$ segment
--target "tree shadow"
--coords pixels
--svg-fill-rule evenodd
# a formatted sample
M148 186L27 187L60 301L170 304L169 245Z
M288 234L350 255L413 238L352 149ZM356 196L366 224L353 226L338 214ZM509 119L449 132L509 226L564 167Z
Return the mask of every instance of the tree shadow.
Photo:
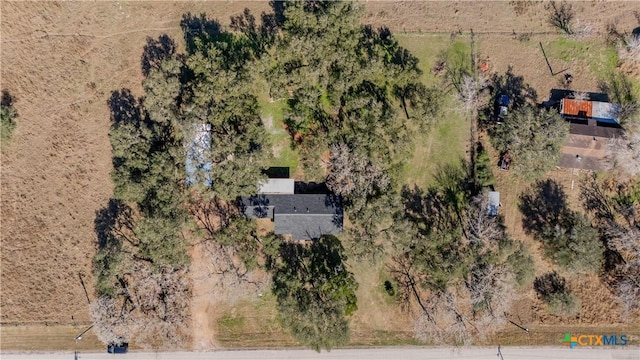
M555 271L553 271L536 278L534 281L534 288L539 297L543 299L548 299L556 294L563 294L567 292L566 284L566 280Z
M601 270L601 276L605 283L611 286L616 284L619 280L621 276L620 272L621 266L625 261L621 254L616 250L605 247L603 254L603 258Z
M223 30L222 26L219 21L208 19L205 13L202 13L198 16L188 13L183 15L180 25L183 31L187 51L189 54L193 54L202 48L206 47L208 43L221 41L226 42L231 42L231 36Z
M522 224L526 233L537 233L547 226L560 224L567 210L567 196L562 186L554 180L550 179L536 181L527 192L520 195L520 199L519 208L523 215Z
M281 27L286 19L284 15L285 5L285 1L281 0L271 0L269 3L273 11L273 14L263 14L263 24L265 19L265 15L273 18L270 21L271 26L277 27Z
M484 114L485 122L495 121L498 117L500 109L499 99L503 95L509 96L510 102L510 111L520 108L527 103L535 104L537 101L537 93L535 89L524 81L524 77L514 74L512 65L507 70L503 75L495 73L491 76L489 88L491 92L491 96L489 104L485 109Z
M176 45L173 39L166 34L163 34L156 40L150 37L147 37L143 52L141 59L141 66L143 75L147 77L151 69L158 69L163 61L174 56L176 51Z
M290 178L290 168L288 167L270 167L262 170L262 174L266 175L269 179L286 179Z
M246 43L252 50L254 55L258 57L266 51L268 47L274 42L279 26L277 22L275 14L268 14L263 12L261 15L262 23L258 24L255 17L248 8L245 8L241 15L232 16L230 20L230 27L232 30L241 32L245 35L247 40Z
M246 211L246 206L239 198L236 204L231 204L223 201L216 196L208 200L204 198L201 194L191 194L189 206L189 213L193 216L196 223L201 229L204 229L211 239L215 238L215 234L223 228L228 226L232 221L238 215L238 211ZM259 217L266 217L264 216L256 216Z
M142 121L142 111L140 105L141 101L135 98L129 89L124 88L119 91L113 91L107 103L110 109L111 115L111 120L113 125L117 125L131 123L139 126Z
M426 236L434 230L441 229L447 229L457 220L452 216L453 212L450 209L449 205L436 188L430 188L425 191L416 186L412 188L405 185L401 191L401 197L404 210L401 216L406 220L415 225L418 230L422 235Z
M288 242L282 242L279 251L279 256L282 260L282 266L277 270L287 272L288 274L301 273L295 277L300 278L310 277L316 281L331 278L337 269L344 269L344 249L340 241L337 237L330 235L325 235L320 238L312 242L309 247L303 244ZM277 286L283 286L286 284L274 284Z
M325 182L315 183L317 182L312 182L294 181L294 193L299 194L331 194Z
M122 227L123 226L131 228L132 220L132 211L130 207L120 200L111 198L105 207L96 211L96 215L94 221L94 229L97 236L99 249L103 249L109 246L109 242L114 239L113 232Z
M4 89L6 90L2 90L2 94L1 98L0 103L2 107L12 107L15 100L14 96L10 94L8 90Z

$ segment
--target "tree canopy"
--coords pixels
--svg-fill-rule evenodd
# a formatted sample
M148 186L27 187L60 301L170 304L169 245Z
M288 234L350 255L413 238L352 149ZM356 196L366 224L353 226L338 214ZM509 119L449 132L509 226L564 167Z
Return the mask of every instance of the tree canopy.
M414 298L422 310L416 321L414 330L417 338L438 343L456 342L465 344L487 335L486 327L496 327L505 322L504 313L513 299L515 283L525 284L532 274L532 261L521 245L507 235L501 218L487 214L488 198L486 193L474 193L474 189L480 188L468 182L470 176L463 167L446 166L441 168L436 177L437 184L425 191L416 187L403 189L402 196L404 210L398 212L391 233L393 238L394 250L390 270L400 288L400 299L407 302Z
M509 113L504 120L503 124L496 127L491 139L495 148L502 153L508 153L512 160L512 168L520 177L531 180L537 178L557 164L559 157L560 149L568 134L569 128L568 122L564 121L557 112L534 109L533 107L526 105Z
M594 271L594 264L599 264L602 258L603 247L596 230L592 227L590 219L584 214L571 210L568 206L565 193L563 187L553 180L538 180L528 191L520 195L520 209L523 214L523 228L542 243L544 254L555 263L572 270L589 271Z
M324 349L329 350L337 346L348 344L349 339L348 316L357 311L357 300L355 292L358 286L352 273L348 271L345 264L346 259L340 241L332 236L325 236L308 246L289 243L281 243L277 261L273 265L273 291L278 301L278 316L282 324L299 342L316 350Z

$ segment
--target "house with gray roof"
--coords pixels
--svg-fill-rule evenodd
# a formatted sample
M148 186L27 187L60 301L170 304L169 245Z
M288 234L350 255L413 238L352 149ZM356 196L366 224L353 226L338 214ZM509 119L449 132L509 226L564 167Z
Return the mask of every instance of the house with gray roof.
M317 239L324 235L335 234L342 232L343 222L343 214L341 197L331 194L269 194L264 193L241 198L241 210L247 218L270 218L274 223L274 233L280 235L290 235L292 240L310 240Z

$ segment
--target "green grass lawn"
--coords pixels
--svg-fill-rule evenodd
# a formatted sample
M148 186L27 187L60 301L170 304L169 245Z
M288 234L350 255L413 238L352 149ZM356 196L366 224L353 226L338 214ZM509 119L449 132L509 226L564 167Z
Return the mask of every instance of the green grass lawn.
M258 84L261 90L258 97L261 111L260 115L267 130L270 137L271 147L273 156L267 162L266 166L283 167L290 167L290 174L295 174L299 164L299 156L296 150L292 148L289 134L286 130L283 122L284 116L284 110L287 105L285 100L275 101L269 98L267 91L267 83Z
M610 73L615 70L618 62L617 50L612 46L607 45L603 40L578 40L563 36L545 45L545 51L550 60L557 59L569 62L577 60L588 64L590 71L600 79L604 78Z
M295 346L296 343L289 334L284 331L277 320L276 303L275 296L270 293L265 293L262 297L252 300L241 301L226 311L224 315L219 318L216 325L216 338L223 347L231 348L248 347L288 347Z
M432 127L429 131L415 131L414 146L414 152L405 166L405 183L425 188L432 185L433 175L436 169L445 164L456 164L465 156L466 146L469 139L469 124L457 101L450 92L445 97L441 112L436 118ZM421 79L428 87L442 84L442 78L434 75L431 70L438 58L440 53L451 50L464 53L469 42L468 36L458 37L454 42L448 34L396 34L399 43L419 59L419 66L423 73Z
M417 132L416 135L413 155L405 166L405 183L411 185L415 184L423 189L433 184L433 176L438 168L447 164L459 164L461 160L465 158L465 153L470 134L469 123L463 111L458 108L458 101L450 97L443 104L444 110L429 132Z
M452 41L450 34L394 34L400 45L408 50L419 59L419 67L423 72L421 79L425 85L429 86L440 85L441 79L434 76L431 71L441 53L450 49L451 46L458 47L469 45L469 37L465 35L457 37L456 41Z

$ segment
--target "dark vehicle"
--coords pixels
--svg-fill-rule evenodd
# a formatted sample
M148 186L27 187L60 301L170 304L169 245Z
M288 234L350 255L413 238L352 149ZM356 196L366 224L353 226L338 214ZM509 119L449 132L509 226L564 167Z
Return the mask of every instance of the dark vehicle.
M120 342L118 343L113 343L109 344L107 349L108 353L116 354L120 354L127 353L128 351L128 343L126 342Z

